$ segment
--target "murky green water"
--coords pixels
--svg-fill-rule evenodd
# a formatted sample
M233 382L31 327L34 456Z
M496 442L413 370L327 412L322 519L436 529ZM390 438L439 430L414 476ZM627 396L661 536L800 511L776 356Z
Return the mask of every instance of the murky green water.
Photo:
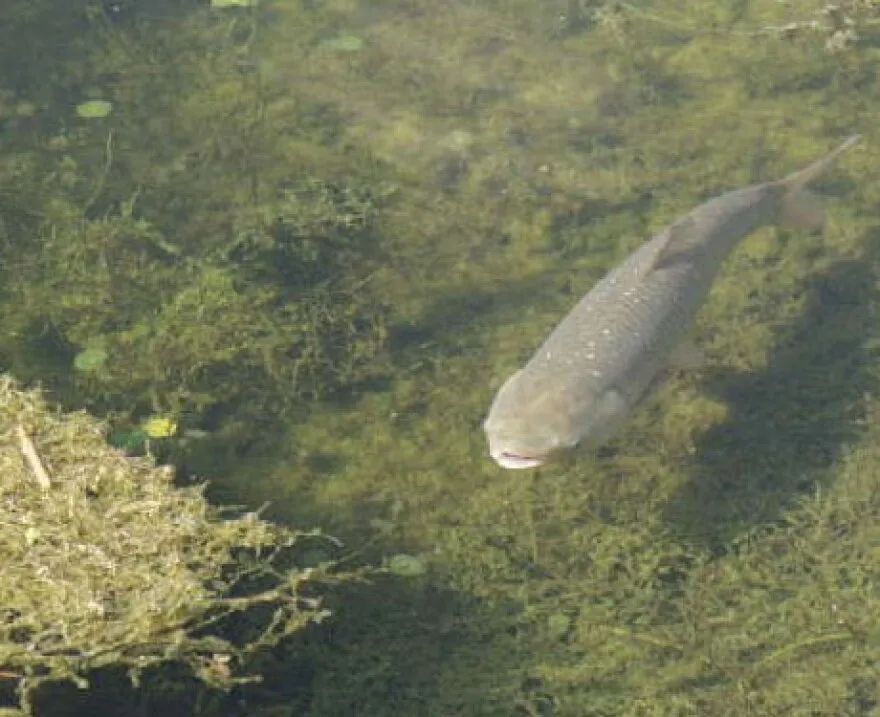
M170 417L180 432L153 448L187 473L209 478L217 501L268 507L268 514L302 527L320 526L345 541L345 564L379 564L406 553L427 570L421 575L387 576L333 591L334 620L259 666L267 680L222 704L226 714L391 715L871 715L880 711L880 466L877 391L878 185L876 179L880 7L873 2L752 2L387 2L267 0L252 8L212 8L196 2L12 2L0 9L0 365L23 379L49 384L62 401L109 415L127 438L149 417ZM711 195L800 168L855 131L865 138L822 186L832 218L823 238L769 228L755 234L731 258L696 328L710 365L695 375L675 375L635 417L624 436L597 454L535 472L504 472L487 459L480 423L497 386L598 277L659 228Z

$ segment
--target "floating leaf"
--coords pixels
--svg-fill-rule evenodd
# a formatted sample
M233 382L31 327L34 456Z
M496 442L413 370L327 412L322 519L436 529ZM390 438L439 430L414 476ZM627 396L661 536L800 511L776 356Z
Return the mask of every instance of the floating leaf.
M103 118L109 115L112 111L112 103L105 100L96 99L83 102L76 106L76 113L79 117L87 119Z
M176 421L166 416L152 416L144 421L141 425L141 430L152 439L167 438L175 435L178 427Z
M93 346L85 349L77 354L74 358L73 364L75 369L84 373L94 373L102 369L108 358L108 352L103 348L97 346Z
M417 558L411 555L401 553L390 557L387 562L387 567L390 572L401 577L417 577L423 575L427 572L427 568L423 562Z
M140 452L144 447L146 441L149 437L144 431L138 430L129 431L121 430L114 430L108 437L108 442L113 446L125 450L126 452L135 453Z
M342 34L324 41L321 43L323 47L336 51L349 53L356 52L362 49L364 45L364 40L357 36L348 34Z

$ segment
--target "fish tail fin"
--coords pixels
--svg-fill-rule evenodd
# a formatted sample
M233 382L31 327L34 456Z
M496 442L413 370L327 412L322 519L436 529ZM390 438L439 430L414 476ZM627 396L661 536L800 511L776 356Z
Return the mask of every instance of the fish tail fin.
M838 147L820 159L805 168L782 179L779 183L784 189L784 194L781 202L780 221L783 225L794 228L815 231L820 231L825 225L825 211L822 199L807 189L807 186L830 168L840 156L858 142L861 136L856 134L851 136Z
M826 221L826 213L823 198L808 189L801 187L786 192L782 199L779 223L790 229L812 232L819 232L824 228Z

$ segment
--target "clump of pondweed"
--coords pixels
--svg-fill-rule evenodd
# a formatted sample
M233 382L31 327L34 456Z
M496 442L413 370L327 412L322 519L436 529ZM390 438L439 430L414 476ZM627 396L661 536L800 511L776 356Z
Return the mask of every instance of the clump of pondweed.
M183 662L205 683L223 688L254 678L242 673L245 658L327 615L318 598L309 596L309 583L323 571L277 565L277 558L305 535L268 523L252 513L228 518L205 501L201 487L178 489L172 485L170 472L146 459L126 457L106 445L101 424L82 413L63 415L49 409L37 391L20 391L9 377L0 377L0 549L4 557L3 579L0 583L0 680L18 682L17 694L25 711L34 688L48 680L71 680L85 689L90 671L109 666L128 668L133 678L152 665ZM237 616L248 623L247 638L233 640L217 626ZM260 620L250 609L259 608Z

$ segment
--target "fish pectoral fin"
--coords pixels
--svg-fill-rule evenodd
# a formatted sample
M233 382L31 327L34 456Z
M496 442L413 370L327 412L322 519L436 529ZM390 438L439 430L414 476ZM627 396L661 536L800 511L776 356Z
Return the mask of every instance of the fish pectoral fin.
M669 366L675 368L685 370L698 370L704 367L706 363L706 357L704 352L692 339L685 339L676 346L671 352L669 356Z
M610 420L615 420L623 418L628 414L629 410L628 402L622 392L615 388L610 388L603 395L600 404L600 412Z
M690 258L700 246L698 230L696 222L691 216L686 216L673 224L665 230L665 239L646 270L650 272L673 264L680 260Z
M622 391L612 387L603 392L593 411L593 433L592 442L601 443L613 436L621 425L629 415L631 407Z

